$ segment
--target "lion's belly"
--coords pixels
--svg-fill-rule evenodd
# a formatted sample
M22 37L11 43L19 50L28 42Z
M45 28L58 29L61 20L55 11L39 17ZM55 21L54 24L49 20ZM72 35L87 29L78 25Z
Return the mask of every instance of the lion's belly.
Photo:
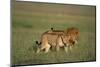
M56 46L56 42L57 36L49 36L48 39L49 44L53 46Z
M54 40L49 40L49 44L53 46L56 46L56 41Z

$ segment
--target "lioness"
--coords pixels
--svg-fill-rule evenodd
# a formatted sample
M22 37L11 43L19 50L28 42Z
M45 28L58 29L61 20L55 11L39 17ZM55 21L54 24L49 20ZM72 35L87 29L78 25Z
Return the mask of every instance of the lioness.
M40 45L38 48L37 52L38 54L41 50L45 50L45 54L46 53L49 51L50 47L56 47L56 50L59 51L59 48L62 47L66 47L65 50L66 51L68 50L66 49L69 45L69 39L70 37L65 35L65 34L58 35L53 33L54 34L50 33L45 33L43 34L42 34L41 38L41 42L40 43L36 42L37 44L41 44Z
M67 52L67 49L66 48L68 48L68 45L70 48L72 45L76 43L76 36L75 36L76 35L75 33L74 30L76 31L75 28L69 28L65 34L65 31L62 30L53 30L53 28L51 28L51 30L45 32L45 33L42 34L42 36L41 36L41 42L40 43L36 42L37 44L42 44L40 45L40 48L38 48L37 53L40 52L40 50L42 50L45 49L45 53L49 51L50 47L52 46L52 47L56 47L57 51L59 50L60 47L64 47L66 52ZM71 33L71 30L72 30L72 33ZM69 33L70 33L70 36ZM72 34L73 33L73 34ZM70 45L69 45L70 44Z

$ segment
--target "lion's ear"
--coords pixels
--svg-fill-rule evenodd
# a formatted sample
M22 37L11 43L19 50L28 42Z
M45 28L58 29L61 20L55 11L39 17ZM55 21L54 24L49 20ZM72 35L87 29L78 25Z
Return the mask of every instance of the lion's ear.
M38 46L41 45L41 41L40 43L37 41L35 41Z
M34 41L36 42L37 45L38 43L38 41Z
M53 28L50 29L53 30Z

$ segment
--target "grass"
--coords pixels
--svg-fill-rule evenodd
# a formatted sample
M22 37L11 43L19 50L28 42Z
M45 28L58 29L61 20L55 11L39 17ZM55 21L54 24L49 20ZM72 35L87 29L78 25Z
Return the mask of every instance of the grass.
M12 58L12 64L17 65L35 64L55 63L69 62L86 61L95 61L96 59L96 40L95 34L96 36L95 27L95 7L93 6L73 6L69 5L49 4L34 3L24 2L15 2L13 6L14 6L12 12ZM46 54L42 52L38 54L35 53L37 46L35 43L36 40L40 40L41 34L46 31L51 29L50 28L52 27L55 29L59 29L64 30L70 27L77 27L80 31L80 38L77 45L74 46L72 51L69 51L67 54L62 48L59 52L53 51L51 51ZM70 8L71 6L72 8L72 9ZM74 10L76 11L73 11Z

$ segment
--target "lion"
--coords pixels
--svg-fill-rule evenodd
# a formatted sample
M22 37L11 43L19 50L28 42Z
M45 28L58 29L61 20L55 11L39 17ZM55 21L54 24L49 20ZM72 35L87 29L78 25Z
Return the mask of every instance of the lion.
M66 29L68 30L54 30L52 27L51 30L50 30L45 33L49 33L50 35L50 33L58 35L66 34L64 35L70 36L70 42L73 42L73 44L77 44L79 42L77 42L79 39L79 30L77 28L72 27L70 28ZM75 40L75 42L71 41L74 40Z
M44 34L46 33L42 34L41 38L41 42L39 43L36 41L37 44L39 44L39 46L37 50L37 54L38 53L43 50L45 50L45 54L46 53L50 50L50 47L55 47L58 52L59 50L59 48L62 47L66 47L65 50L67 53L67 49L66 49L69 45L69 40L68 36L67 36L63 34L60 35L49 33Z
M51 30L44 32L41 37L41 42L39 43L36 41L37 44L41 44L40 47L38 48L37 53L39 53L41 50L45 50L45 53L47 53L49 51L50 47L56 47L56 50L59 51L59 49L60 47L64 47L66 52L68 51L68 49L66 49L67 48L70 47L71 48L71 46L73 46L73 44L75 44L76 43L76 40L77 38L76 38L77 36L74 35L78 35L74 33L76 32L75 28L69 28L65 34L65 31L64 30L53 30L53 28L51 28ZM73 32L71 33L71 32ZM72 30L72 31L71 31ZM75 31L74 30L75 30ZM72 34L73 33L73 34ZM70 35L69 35L70 34Z

